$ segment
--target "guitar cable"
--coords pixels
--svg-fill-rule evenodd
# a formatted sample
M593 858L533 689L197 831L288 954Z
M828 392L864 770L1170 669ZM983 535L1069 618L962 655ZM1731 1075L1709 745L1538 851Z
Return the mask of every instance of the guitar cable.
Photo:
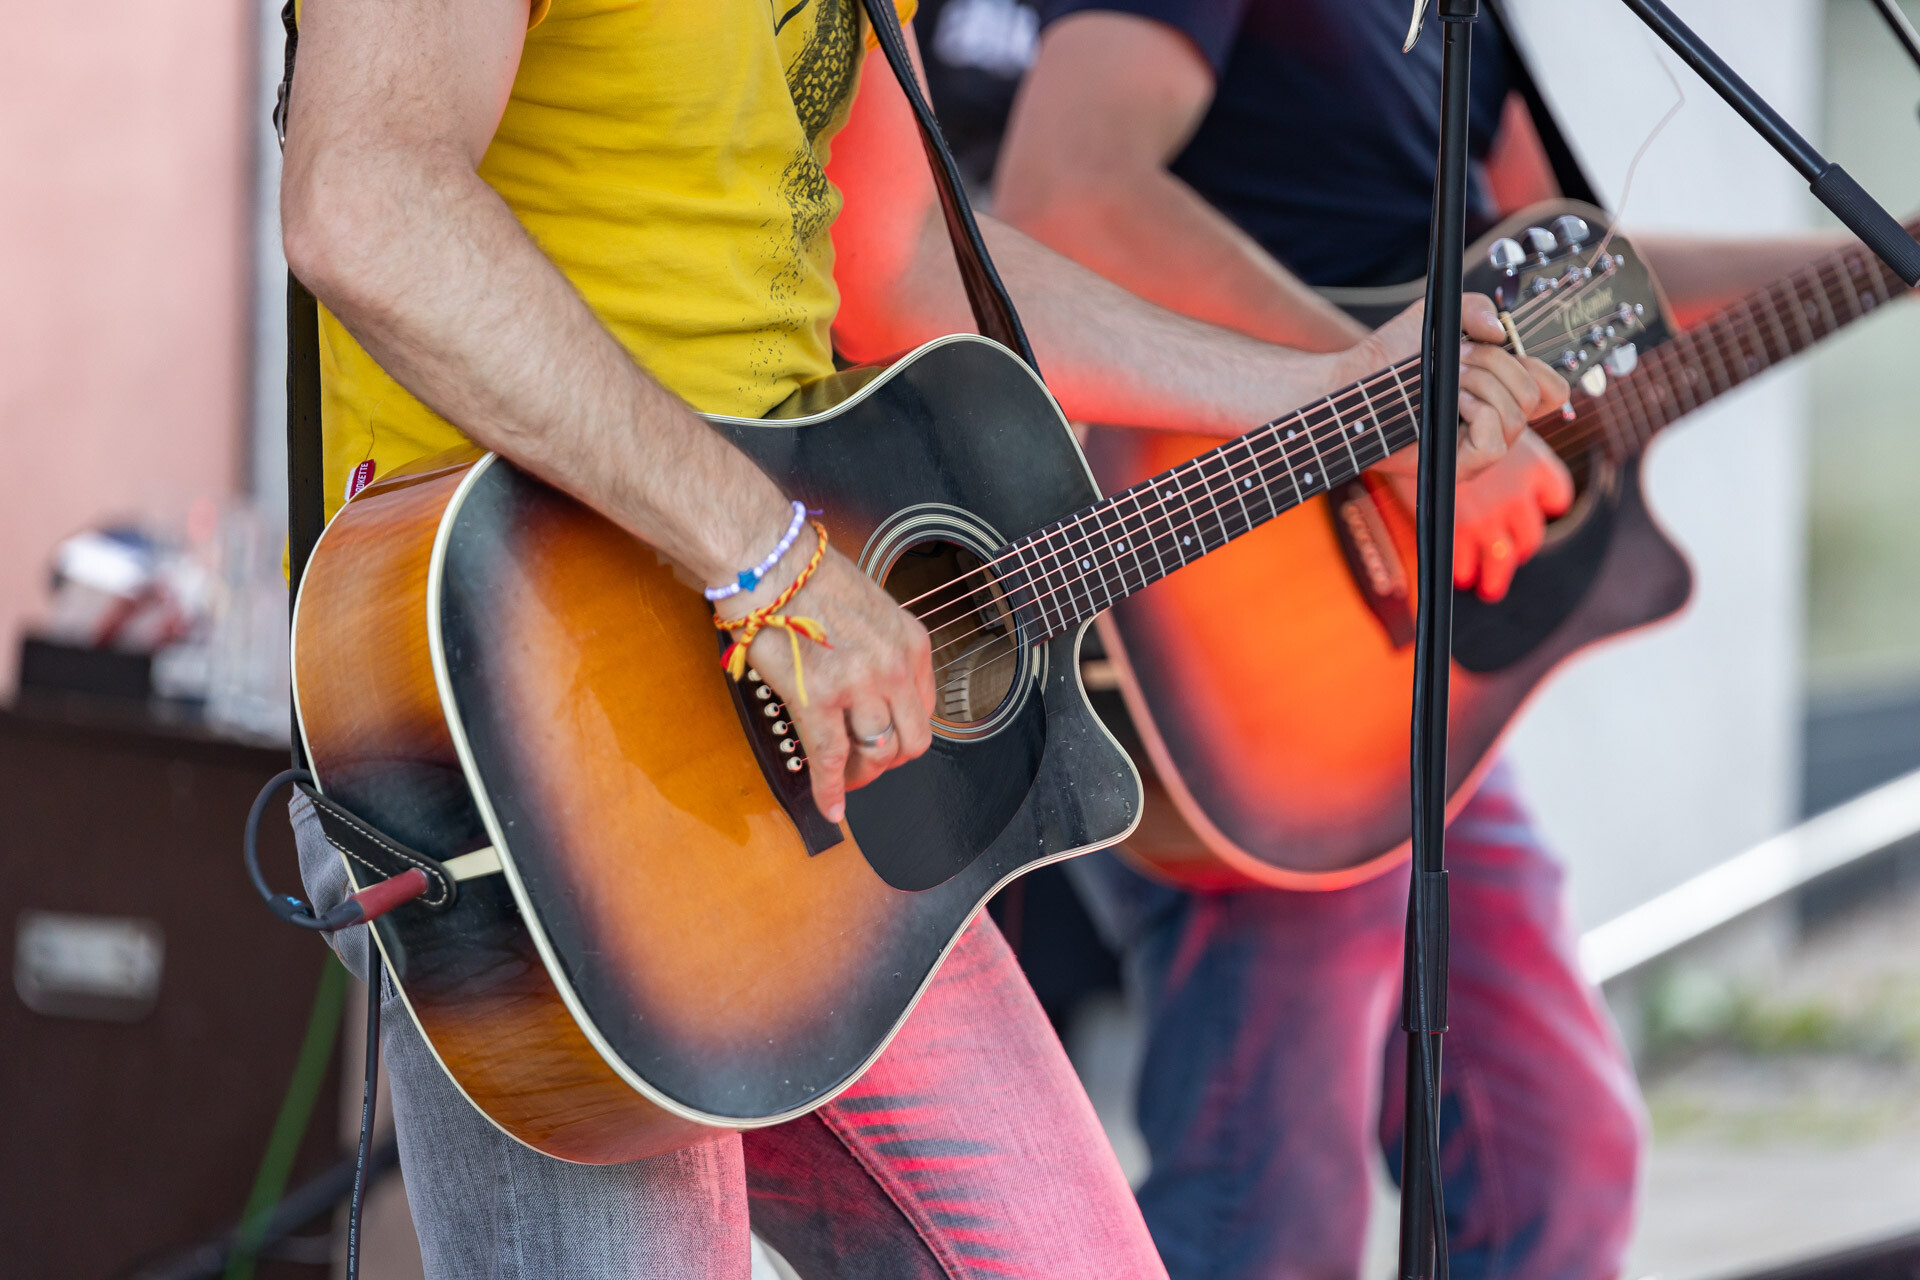
M272 799L289 785L313 786L313 775L307 769L288 769L274 776L257 795L249 811L243 838L243 854L248 873L264 902L283 922L326 935L357 925L366 924L392 908L422 895L430 887L426 877L418 868L376 883L346 898L332 909L320 914L302 899L273 891L260 868L258 843L261 824ZM346 1280L358 1280L365 1195L370 1171L380 1054L381 1008L388 979L384 955L369 933L365 1062L361 1119L349 1207Z

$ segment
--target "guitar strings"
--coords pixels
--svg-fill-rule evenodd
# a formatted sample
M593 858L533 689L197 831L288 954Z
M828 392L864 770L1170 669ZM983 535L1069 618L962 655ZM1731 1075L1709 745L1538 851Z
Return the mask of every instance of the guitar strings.
M1853 300L1847 305L1855 320L1902 296L1904 285L1890 282L1877 260L1855 245L1819 260L1749 296L1735 301L1674 338L1686 338L1692 347L1705 337L1715 343L1714 356L1726 374L1730 366L1719 347L1729 345L1740 355L1743 377L1727 377L1728 390L1767 370L1823 336L1814 332L1813 319L1822 315L1830 333L1844 325L1833 305L1845 285ZM1558 450L1587 446L1603 434L1613 441L1603 408L1609 403L1624 404L1636 445L1643 445L1665 425L1722 393L1718 390L1688 409L1677 399L1647 401L1649 389L1662 382L1678 389L1683 380L1664 368L1650 368L1642 372L1661 377L1623 377L1615 387L1635 393L1611 402L1591 396L1558 431L1546 426L1539 434ZM1803 309L1797 317L1807 343L1796 350L1774 297L1784 289ZM998 643L1013 643L1005 631L942 665L938 675ZM1766 345L1766 328L1774 328L1787 354L1776 358ZM1679 347L1668 345L1657 352L1658 365L1672 364L1680 355ZM942 643L952 644L1005 623L998 619ZM1754 305L1756 298L1763 298L1774 315L1771 326L1761 319ZM1864 292L1853 288L1849 277L1858 278L1866 271L1874 272ZM1068 579L1041 598L1051 598L1090 574ZM1742 350L1743 338L1759 354L1757 359ZM1097 531L1111 531L1113 523L1102 519ZM1398 426L1407 415L1397 412L1389 425ZM1198 529L1200 521L1196 514L1185 526Z
M1830 332L1842 326L1834 304L1840 300L1840 286L1846 286L1853 300L1847 304L1855 320L1901 295L1905 286L1893 281L1860 246L1849 246L1815 262L1752 295L1727 305L1706 320L1677 335L1675 345L1662 348L1649 358L1654 362L1640 377L1624 376L1614 385L1625 393L1610 400L1589 397L1570 420L1542 424L1538 433L1560 452L1586 447L1603 436L1626 452L1633 447L1619 443L1605 406L1619 403L1635 445L1644 446L1661 428L1706 401L1694 395L1694 406L1686 407L1678 394L1683 379L1663 367L1684 356L1677 341L1684 338L1693 349L1703 339L1711 340L1713 356L1725 375L1733 363L1726 359L1721 348L1730 347L1739 354L1742 376L1727 376L1728 390L1796 353L1775 297L1784 289L1803 309L1797 317L1808 346L1818 338L1811 321L1820 316ZM1776 357L1767 345L1766 328L1774 328L1787 355ZM1756 299L1764 299L1774 316L1771 326L1762 320L1754 304ZM1673 385L1676 395L1665 402L1652 392L1661 383ZM1872 270L1864 291L1854 290L1849 280ZM1571 301L1567 294L1553 294L1554 310L1565 310ZM943 643L953 643L998 624L990 623ZM957 624L972 614L937 625L935 632ZM1112 522L1101 521L1094 532L1111 532ZM1743 341L1759 354L1757 361L1745 353ZM1049 599L1061 593L1058 587L1038 599ZM1528 327L1537 334L1546 326L1536 322ZM1091 534L1076 544L1076 551L1092 540ZM1700 371L1712 388L1712 379L1702 367ZM1198 528L1198 518L1189 520L1187 527ZM976 649L955 659L956 664L972 654ZM1404 419L1396 414L1393 425ZM1184 495L1190 486L1180 485ZM1061 553L1048 553L1058 560Z
M1336 411L1352 397L1359 396L1361 409L1370 406L1366 391L1383 389L1389 382L1400 384L1400 372L1409 371L1420 362L1417 356L1372 375L1304 409L1293 411L1274 420L1251 429L1238 438L1243 439L1297 420L1329 403ZM902 603L901 607L908 608L959 583L963 578L986 573L1002 560L1016 554L1017 547L1012 546L964 575L948 581ZM1528 322L1529 335L1537 338L1544 330L1530 313L1559 298L1559 293L1524 299L1512 312L1517 326L1523 319ZM1198 463L1197 457L1170 471L1169 475ZM931 609L922 617L929 617L938 610ZM1587 282L1582 279L1575 288L1584 287ZM1203 457L1215 452L1210 449ZM1357 406L1345 405L1350 410Z
M1406 421L1411 416L1398 409L1385 418L1372 414L1372 401L1365 393L1370 390L1381 391L1392 385L1405 401L1405 380L1401 375L1415 373L1420 358L1413 357L1304 408L1253 429L1234 439L1249 442L1260 433L1273 431L1292 422L1305 427L1305 447L1288 445L1283 439L1263 443L1256 454L1248 443L1249 457L1257 469L1271 461L1282 461L1291 472L1294 462L1305 462L1310 454L1318 458L1319 446L1338 440L1351 453L1343 413L1364 410L1376 429L1382 431ZM960 588L966 579L985 574L1001 562L1017 554L1017 543L979 566L902 603L904 609L948 590L960 589L958 594L918 615L924 623L947 608L969 604L977 593L977 587ZM1540 310L1555 311L1565 306L1564 298L1590 284L1590 279L1580 279L1565 293L1544 294L1527 299L1513 309L1517 328L1525 321L1524 341L1537 340L1550 329L1554 316L1536 317L1530 313ZM1218 456L1216 447L1163 473L1166 480L1175 481L1202 468L1203 460ZM1069 551L1076 555L1091 544L1091 536L1084 536L1057 549L1043 552L1043 557L1063 561ZM1343 428L1323 441L1317 437L1328 423L1311 424L1309 416L1330 410L1332 420ZM1192 499L1192 485L1183 481L1176 486L1183 498ZM1197 496L1218 498L1225 488L1202 492ZM955 624L943 621L935 630ZM993 578L978 585L992 586ZM1221 448L1235 441L1225 440ZM1057 594L1058 587L1046 595Z
M1249 461L1263 476L1266 464L1282 460L1291 472L1295 462L1304 463L1311 457L1318 467L1321 447L1335 444L1352 456L1347 423L1338 411L1348 393L1328 396L1311 406L1247 433L1238 439L1247 442L1247 461L1229 464L1226 484L1197 488L1190 478L1196 474L1203 484L1211 479L1203 472L1202 459L1217 455L1216 449L1189 460L1156 477L1155 490L1175 490L1190 503L1196 499L1216 499L1229 492L1237 493L1247 477L1243 469ZM1391 380L1402 392L1402 404L1387 415L1371 414L1367 421L1351 424L1355 432L1364 435L1363 428L1371 426L1376 437L1413 419L1401 373L1412 374L1419 361L1416 356L1369 381L1379 387ZM1091 545L1095 534L1113 528L1112 521L1102 521L1091 531L1082 528L1059 548L1043 548L1042 559L1054 559L1064 568L1069 552L1076 557ZM1191 511L1152 518L1139 527L1142 533L1175 532L1197 528L1205 513ZM1292 444L1283 438L1272 439L1255 446L1251 440L1263 431L1273 431L1293 420L1304 425L1305 444ZM955 587L1009 556L1011 551L905 602L903 608ZM977 603L978 589L969 587L960 598L943 602L918 615L924 623L948 607ZM1035 600L1052 598L1063 587L1084 579L1084 575L1065 580ZM1546 327L1536 322L1528 324L1529 336L1536 338ZM1330 411L1327 419L1313 425L1311 415ZM1091 510L1065 528L1085 525ZM1341 428L1332 434L1324 431L1330 421ZM954 620L936 625L935 631L957 624ZM1109 498L1096 508L1113 506ZM995 586L994 579L980 585Z
M1566 453L1606 443L1622 456L1646 446L1662 428L1807 348L1815 342L1900 297L1905 290L1862 245L1843 248L1758 291L1725 306L1650 353L1641 369L1615 383L1622 396L1585 399L1573 420L1539 432L1558 452ZM1801 329L1802 345L1795 349L1784 312L1793 312L1793 323ZM1773 328L1786 354L1775 356L1765 334ZM1763 300L1775 316L1771 323L1762 319L1755 301ZM1843 304L1853 315L1842 320L1838 308ZM1704 381L1708 394L1702 395L1692 389ZM1715 378L1708 359L1719 366L1720 378Z
M1017 633L1005 630L1006 619L1002 617L977 626L967 632L940 642L940 647L957 644L974 635L998 628L996 635L985 642L970 649L943 663L935 672L936 677L941 676L967 660L999 644L1005 645L1012 652ZM1175 517L1159 517L1142 524L1141 532L1168 531L1178 533L1187 530L1199 530L1204 513L1196 512L1189 504L1184 522ZM1085 549L1099 533L1111 533L1118 523L1121 532L1137 539L1138 534L1129 532L1124 526L1124 517L1112 519L1118 513L1109 502L1101 505L1106 509L1098 517L1095 527L1091 530L1084 530L1075 547ZM1036 605L1043 601L1059 596L1073 586L1095 575L1090 570L1062 579L1048 591L1035 594L1034 601ZM1246 479L1244 473L1234 474L1230 465L1226 484L1203 489L1198 496L1217 500L1222 494L1233 493L1245 508L1235 483ZM1408 410L1409 405L1396 410L1390 415L1376 419L1376 428L1381 433L1401 426L1412 420L1413 416ZM1196 469L1196 462L1191 460L1168 474L1175 474ZM1322 409L1325 405L1315 405L1295 415L1304 422L1307 415ZM1085 525L1089 517L1095 516L1102 508L1097 508L1075 520L1074 525ZM957 620L940 624L936 631L963 622L975 615L970 613ZM1249 457L1254 463L1256 470L1260 470L1260 456L1249 448ZM1248 527L1239 532L1244 534L1264 521L1251 520L1251 512L1246 512L1250 520ZM1318 459L1318 450L1312 438L1313 427L1309 426L1309 445ZM1183 495L1189 494L1193 486L1183 482L1178 487ZM1224 520L1218 515L1218 504L1216 500L1215 520L1221 523L1223 533L1225 528ZM954 681L945 681L938 686L944 690L953 687ZM1351 454L1351 445L1344 440L1345 432L1342 424L1343 430L1339 433L1345 446ZM1287 420L1283 419L1257 431L1279 426ZM1276 445L1269 443L1264 450L1269 453L1274 451ZM1288 450L1282 440L1278 446L1283 453ZM1049 551L1047 554L1057 559L1061 553ZM1408 361L1406 365L1418 365L1418 358ZM1296 456L1305 457L1295 448L1290 451ZM1133 553L1139 563L1137 543ZM1536 324L1529 327L1537 331L1543 327ZM1339 416L1334 414L1333 421L1340 422ZM1121 570L1122 584L1124 588L1124 570ZM1329 396L1326 402L1333 403L1334 397ZM969 593L969 599L976 597L976 593ZM1239 534L1228 535L1229 540ZM992 660L997 660L1000 655L995 655ZM1357 463L1357 454L1352 459ZM1323 429L1326 423L1319 424ZM1156 550L1156 559L1160 558Z
M1189 506L1183 514L1184 519L1163 516L1144 522L1139 531L1129 531L1125 526L1125 518L1110 501L1103 505L1105 510L1088 511L1073 523L1081 537L1070 543L1076 556L1100 534L1112 534L1118 524L1120 534L1131 536L1135 539L1134 556L1143 573L1146 569L1138 548L1138 534L1142 532L1151 534L1166 531L1181 533L1190 530L1199 533L1206 513L1195 510L1191 504L1194 486L1183 481L1178 487L1182 495L1189 498ZM959 644L970 636L991 630L997 631L994 637L942 663L935 674L940 676L1000 643L1011 652L1016 637L1006 629L1007 617L1002 614L960 635L939 641L939 647ZM1240 485L1251 486L1244 471L1235 472L1235 464L1229 464L1225 483L1202 489L1198 496L1214 499L1213 520L1220 525L1222 534L1226 532L1224 517L1220 514L1218 498L1225 493L1232 492L1248 521L1247 527L1226 536L1226 541L1249 531L1264 521L1255 519L1245 506L1245 494L1240 492ZM1075 585L1095 575L1090 572L1082 572L1063 579L1046 591L1035 594L1033 602L1037 608L1059 596ZM1385 431L1398 428L1412 420L1411 404L1403 397L1403 409L1396 409L1391 415L1375 419L1375 426L1383 444ZM1260 453L1255 453L1250 446L1247 455L1264 482L1265 476L1261 453L1271 454L1277 445L1283 453L1289 451L1284 441L1268 443ZM1357 471L1379 460L1374 458L1365 464L1360 463L1343 428L1338 435ZM1314 435L1316 428L1308 425L1308 447L1315 454L1316 464L1325 469ZM970 611L966 615L933 628L936 632L958 624L978 615L977 611ZM1298 416L1304 422L1307 416L1328 406L1316 404ZM1198 469L1190 462L1168 474L1176 475ZM1166 563L1156 547L1155 556L1164 574ZM1290 450L1295 458L1304 459L1305 453L1296 447ZM1125 592L1125 569L1118 568L1124 596ZM1046 555L1060 561L1064 550L1060 552L1048 551ZM940 687L944 690L953 687L955 681L943 681ZM1270 509L1268 519L1279 512L1271 510L1272 496L1268 494ZM1336 412L1332 420L1344 428L1344 424ZM1382 451L1382 458L1395 450L1389 448ZM1087 528L1089 516L1094 518L1093 527ZM976 592L969 595L969 600L978 600ZM1327 397L1327 405L1334 404L1334 397ZM1106 590L1103 572L1101 587ZM1124 548L1125 538L1118 544ZM1323 422L1318 425L1323 429L1327 424ZM990 661L998 660L999 655L995 655ZM1201 479L1205 481L1209 478L1202 474ZM1206 535L1200 534L1204 544ZM1113 597L1109 591L1109 604ZM1417 364L1417 359L1407 363Z

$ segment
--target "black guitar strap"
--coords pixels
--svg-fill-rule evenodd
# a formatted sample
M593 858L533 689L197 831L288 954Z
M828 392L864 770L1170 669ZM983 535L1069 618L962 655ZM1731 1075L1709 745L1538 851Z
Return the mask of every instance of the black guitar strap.
M911 105L940 198L954 252L979 331L1017 353L1037 373L1039 367L1012 302L992 262L963 189L958 169L913 69L892 0L863 0L880 47Z

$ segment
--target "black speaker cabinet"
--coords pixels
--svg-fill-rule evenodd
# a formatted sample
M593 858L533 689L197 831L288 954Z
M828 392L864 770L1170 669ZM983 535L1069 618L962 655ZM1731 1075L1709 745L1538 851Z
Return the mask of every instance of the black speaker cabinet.
M0 1274L106 1280L231 1226L245 1204L294 1067L327 956L322 942L273 918L245 877L239 853L243 820L259 785L287 764L285 751L243 746L132 719L88 721L84 715L0 712L0 915L13 980L0 1005ZM339 1156L339 1084L335 1052L291 1179L295 1184ZM269 815L262 859L280 888L299 893L290 835L283 817ZM319 1277L318 1266L268 1260L256 1276Z

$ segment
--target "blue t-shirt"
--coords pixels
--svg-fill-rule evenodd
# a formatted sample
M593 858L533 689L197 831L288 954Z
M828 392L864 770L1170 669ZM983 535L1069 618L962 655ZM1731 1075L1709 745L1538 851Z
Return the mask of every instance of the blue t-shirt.
M1164 22L1189 37L1213 68L1218 86L1211 107L1171 170L1309 284L1324 286L1381 285L1417 278L1425 271L1439 138L1441 33L1435 16L1412 55L1401 52L1411 10L1410 0L1042 0L1045 22L1087 9L1130 13ZM1506 45L1493 20L1485 14L1475 25L1470 135L1474 169L1468 200L1470 237L1490 226L1496 215L1481 165L1494 138L1510 85Z

